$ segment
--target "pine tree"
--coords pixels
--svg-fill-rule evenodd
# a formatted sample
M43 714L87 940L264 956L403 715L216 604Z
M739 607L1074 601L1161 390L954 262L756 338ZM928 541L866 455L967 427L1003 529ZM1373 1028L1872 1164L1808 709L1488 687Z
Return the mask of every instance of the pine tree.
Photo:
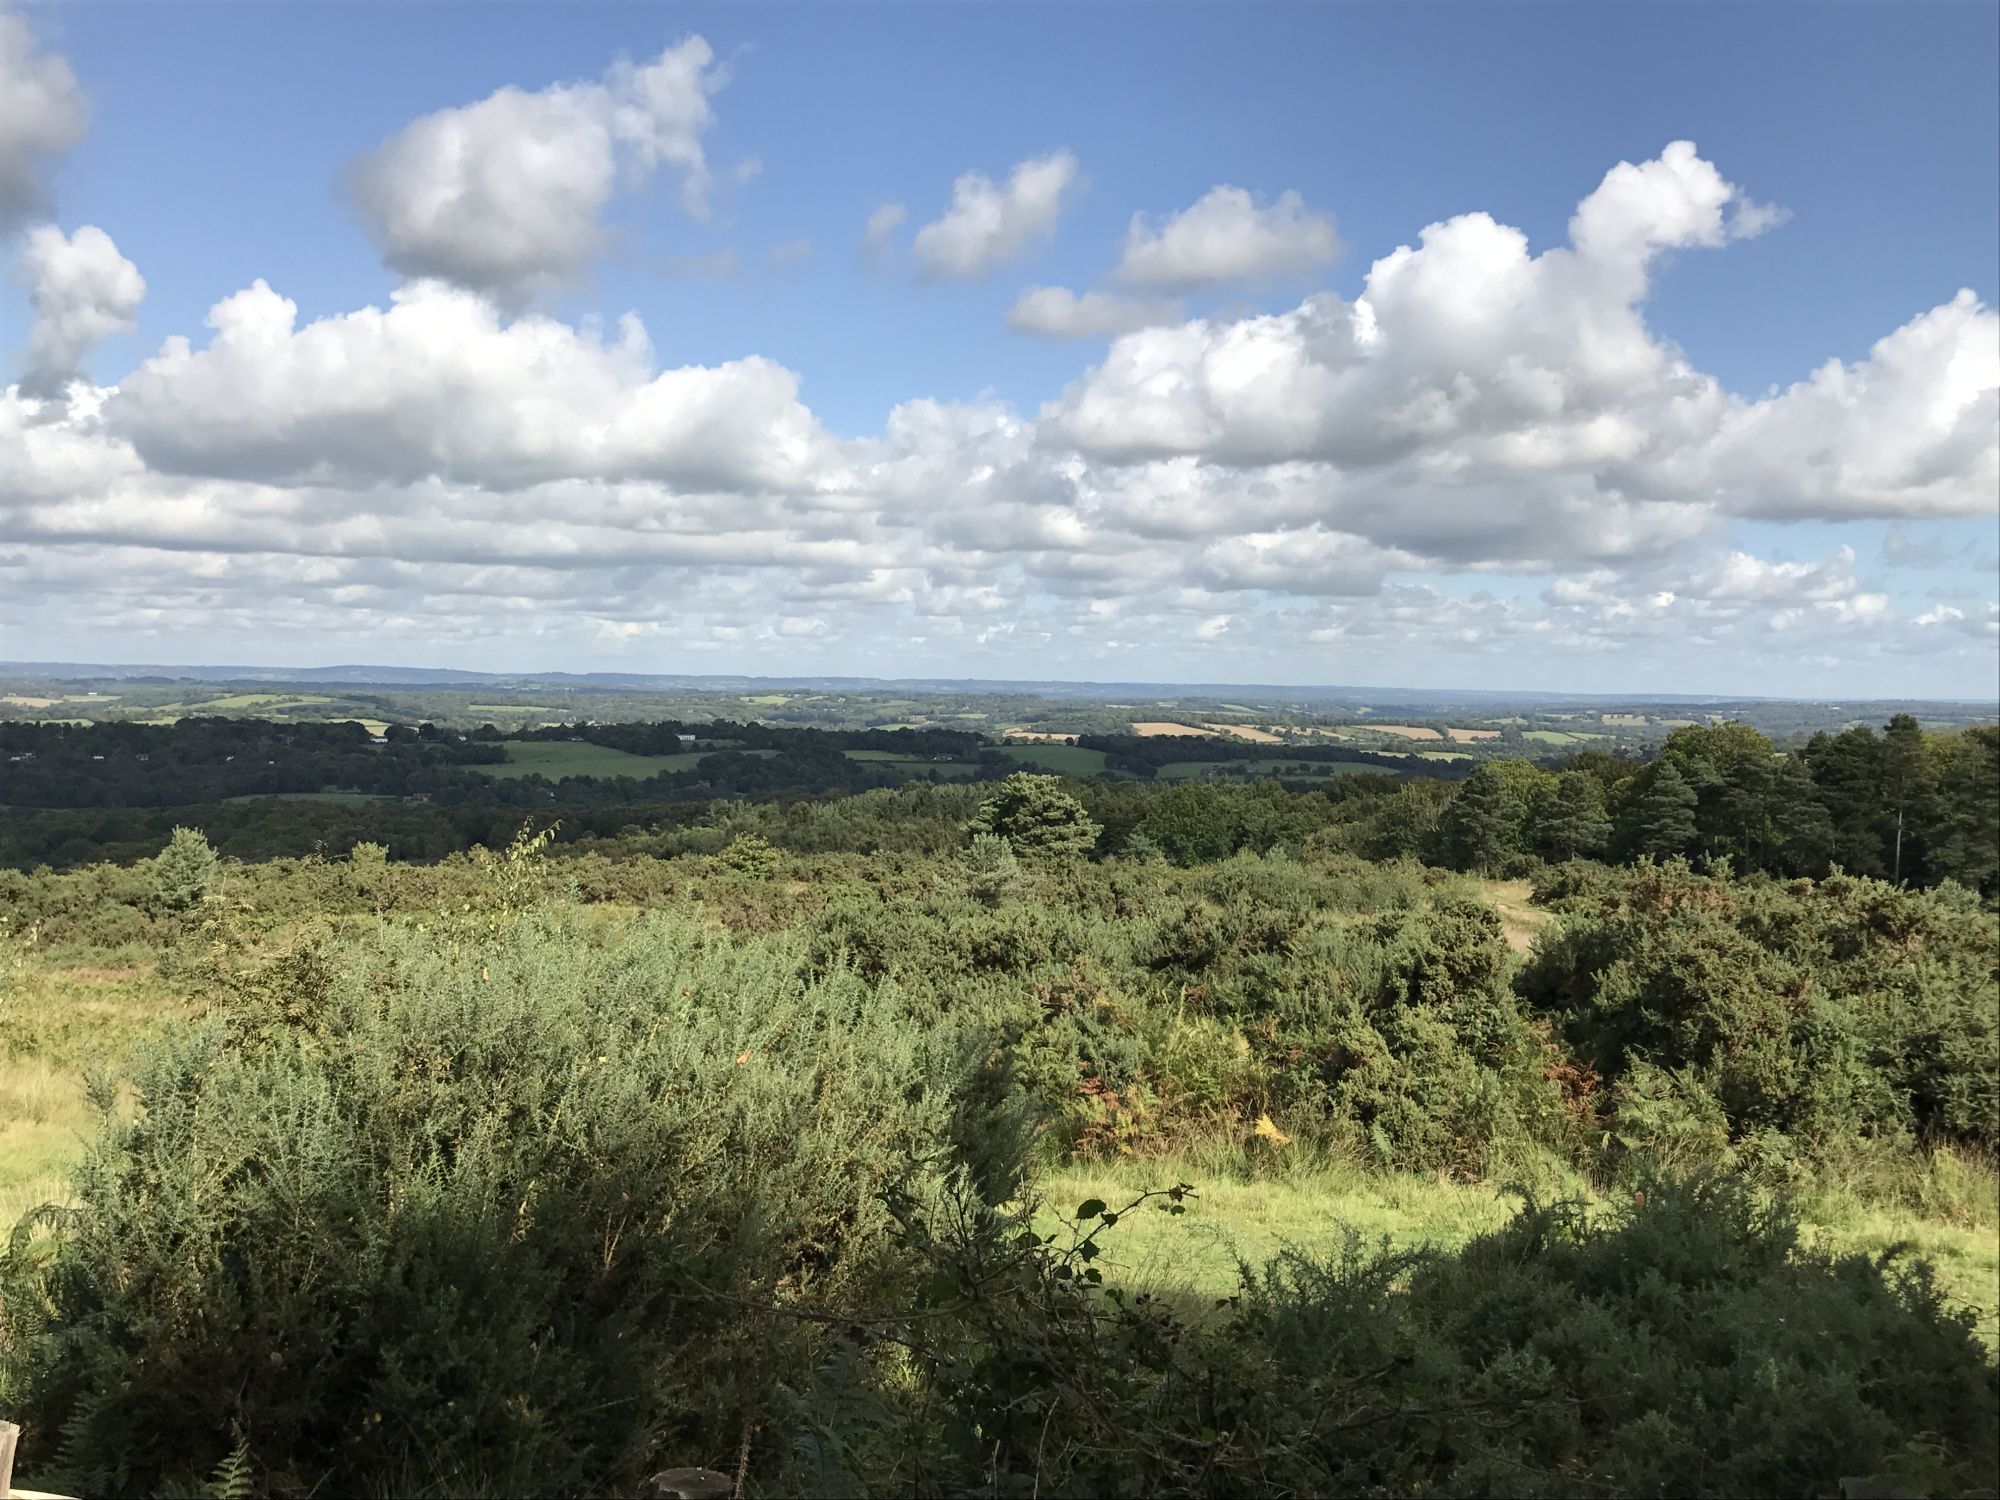
M1006 837L978 832L960 858L968 895L987 907L997 907L1018 895L1023 883L1022 869Z
M1446 815L1445 837L1447 850L1459 868L1479 872L1496 872L1504 863L1509 852L1510 823L1507 788L1500 775L1484 765L1467 778Z
M1022 772L1007 776L994 796L986 800L968 826L968 832L1004 836L1016 856L1031 860L1086 857L1094 848L1101 829L1075 797L1063 789L1059 778Z
M1631 806L1628 840L1633 854L1662 859L1685 853L1696 838L1696 793L1673 763L1662 761L1637 791Z
M1602 785L1596 777L1586 772L1570 771L1562 774L1557 783L1553 808L1543 827L1543 841L1554 859L1564 860L1594 855L1602 850L1611 837L1612 825L1606 809Z
M1829 868L1836 838L1834 824L1806 765L1795 756L1781 760L1771 787L1769 820L1773 831L1777 861L1787 873L1822 876Z
M1888 724L1882 743L1882 781L1883 819L1890 851L1890 879L1901 885L1906 870L1916 870L1920 856L1911 839L1914 828L1928 814L1934 793L1933 777L1921 729L1913 716L1899 713Z
M177 914L192 911L206 900L218 862L214 850L200 830L177 826L173 831L169 843L154 860L152 894L155 904L164 911Z
M1938 778L1937 820L1931 840L1930 863L1932 873L1989 895L2000 889L2000 729L1980 725L1958 734Z

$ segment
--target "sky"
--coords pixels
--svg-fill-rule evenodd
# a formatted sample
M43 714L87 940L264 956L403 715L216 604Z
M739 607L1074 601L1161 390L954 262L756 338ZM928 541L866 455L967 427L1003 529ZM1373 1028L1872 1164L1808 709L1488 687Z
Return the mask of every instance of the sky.
M1992 4L1353 5L438 3L0 4L0 659L1384 685L1542 690L1994 699L2000 687L2000 13Z

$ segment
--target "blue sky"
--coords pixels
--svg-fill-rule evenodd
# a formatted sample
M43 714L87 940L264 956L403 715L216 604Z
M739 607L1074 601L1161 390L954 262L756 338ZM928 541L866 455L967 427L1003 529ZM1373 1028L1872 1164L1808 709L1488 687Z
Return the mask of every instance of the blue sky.
M71 5L19 9L38 65L67 63L88 127L16 131L40 192L13 209L15 285L0 294L0 347L23 382L0 445L0 656L899 673L1990 696L1995 692L1992 306L2000 247L2000 13L1988 5L1201 5ZM435 226L392 249L399 199L440 190L414 147L360 205L355 165L432 115L570 82L609 92L616 58L642 65L695 36L706 44L705 120L674 139L699 153L706 217L690 213L684 163L620 161L591 249L551 276L484 281ZM1643 263L1572 286L1552 260L1535 283L1554 309L1602 296L1569 337L1505 275L1490 307L1437 294L1384 327L1377 378L1306 374L1163 406L1158 392L1213 378L1235 327L1319 360L1300 310L1370 306L1370 267L1454 216L1482 213L1562 257L1572 215L1617 164L1657 162L1672 141L1694 142L1698 167L1646 178ZM788 371L795 389L715 375L683 435L647 426L641 455L538 447L526 469L469 458L454 433L533 426L535 363L469 393L404 339L393 357L345 321L415 283L492 306L496 340L481 379L519 351L507 328L645 325L647 367L603 387L613 404L663 369ZM1244 189L1243 242L1285 193L1340 246L1264 272L1199 265L1172 289L1117 276L1133 215L1162 228L1221 186ZM967 274L926 274L912 243L971 171L993 182L1057 152L1072 164L1057 206ZM211 306L262 281L340 342L342 367L200 363ZM1007 317L1030 286L1104 293L1145 326L1069 339L1023 335ZM1424 400L1462 403L1434 440L1378 444ZM1965 290L1976 298L1878 363L1870 349ZM1560 419L1521 416L1521 370L1564 394ZM500 174L501 212L540 225L535 183ZM1759 406L1833 359L1848 378L1786 404ZM870 212L905 206L883 254L863 248ZM111 294L107 252L144 277L143 299ZM38 374L56 323L94 332ZM899 447L890 412L917 401L933 418ZM368 417L340 384L408 394ZM195 364L155 367L170 338L191 340ZM74 237L89 224L116 244L89 261Z

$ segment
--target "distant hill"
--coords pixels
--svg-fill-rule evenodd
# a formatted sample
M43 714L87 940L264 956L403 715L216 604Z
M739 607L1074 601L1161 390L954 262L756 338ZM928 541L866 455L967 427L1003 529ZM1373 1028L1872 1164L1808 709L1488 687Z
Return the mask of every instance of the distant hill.
M1831 709L1974 700L1826 700L1661 693L1585 693L1374 686L1062 681L1058 680L761 676L721 674L660 674L597 672L483 672L457 669L349 664L320 667L279 667L0 661L0 680L27 681L241 684L304 684L357 687L487 687L516 690L753 693L776 691L881 694L909 693L1030 695L1054 700L1168 702L1253 700L1260 705L1347 704L1448 712L1455 708L1504 704L1642 704L1704 706L1713 709L1761 703L1811 703Z

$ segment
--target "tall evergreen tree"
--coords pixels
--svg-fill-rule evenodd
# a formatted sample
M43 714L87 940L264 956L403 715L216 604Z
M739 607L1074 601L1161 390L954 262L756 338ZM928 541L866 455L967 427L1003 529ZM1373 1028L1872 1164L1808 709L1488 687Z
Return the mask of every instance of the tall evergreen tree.
M1661 859L1687 853L1697 838L1696 820L1697 794L1672 761L1662 761L1640 781L1629 804L1625 842L1632 854Z
M1769 855L1784 873L1819 877L1828 873L1835 841L1834 826L1807 765L1794 755L1779 760L1769 794L1769 816L1775 841Z
M1888 868L1881 832L1878 791L1882 745L1871 727L1857 726L1837 735L1815 734L1803 753L1833 830L1829 859L1852 875L1883 876Z
M1553 859L1564 860L1593 855L1601 851L1609 840L1612 830L1611 818L1607 815L1602 782L1588 771L1573 770L1562 773L1557 782L1552 808L1543 825L1541 842Z
M1482 765L1467 778L1446 814L1444 831L1447 851L1453 863L1460 869L1486 873L1498 872L1510 852L1509 792L1503 777L1489 765Z
M1900 885L1907 873L1914 873L1921 863L1921 848L1915 835L1930 811L1934 790L1931 765L1920 726L1912 715L1898 714L1889 722L1882 740L1880 788L1886 837L1890 852L1890 879Z
M2000 891L2000 728L1979 725L1955 736L1941 766L1929 855L1930 874L1936 878L1949 878L1989 896Z

